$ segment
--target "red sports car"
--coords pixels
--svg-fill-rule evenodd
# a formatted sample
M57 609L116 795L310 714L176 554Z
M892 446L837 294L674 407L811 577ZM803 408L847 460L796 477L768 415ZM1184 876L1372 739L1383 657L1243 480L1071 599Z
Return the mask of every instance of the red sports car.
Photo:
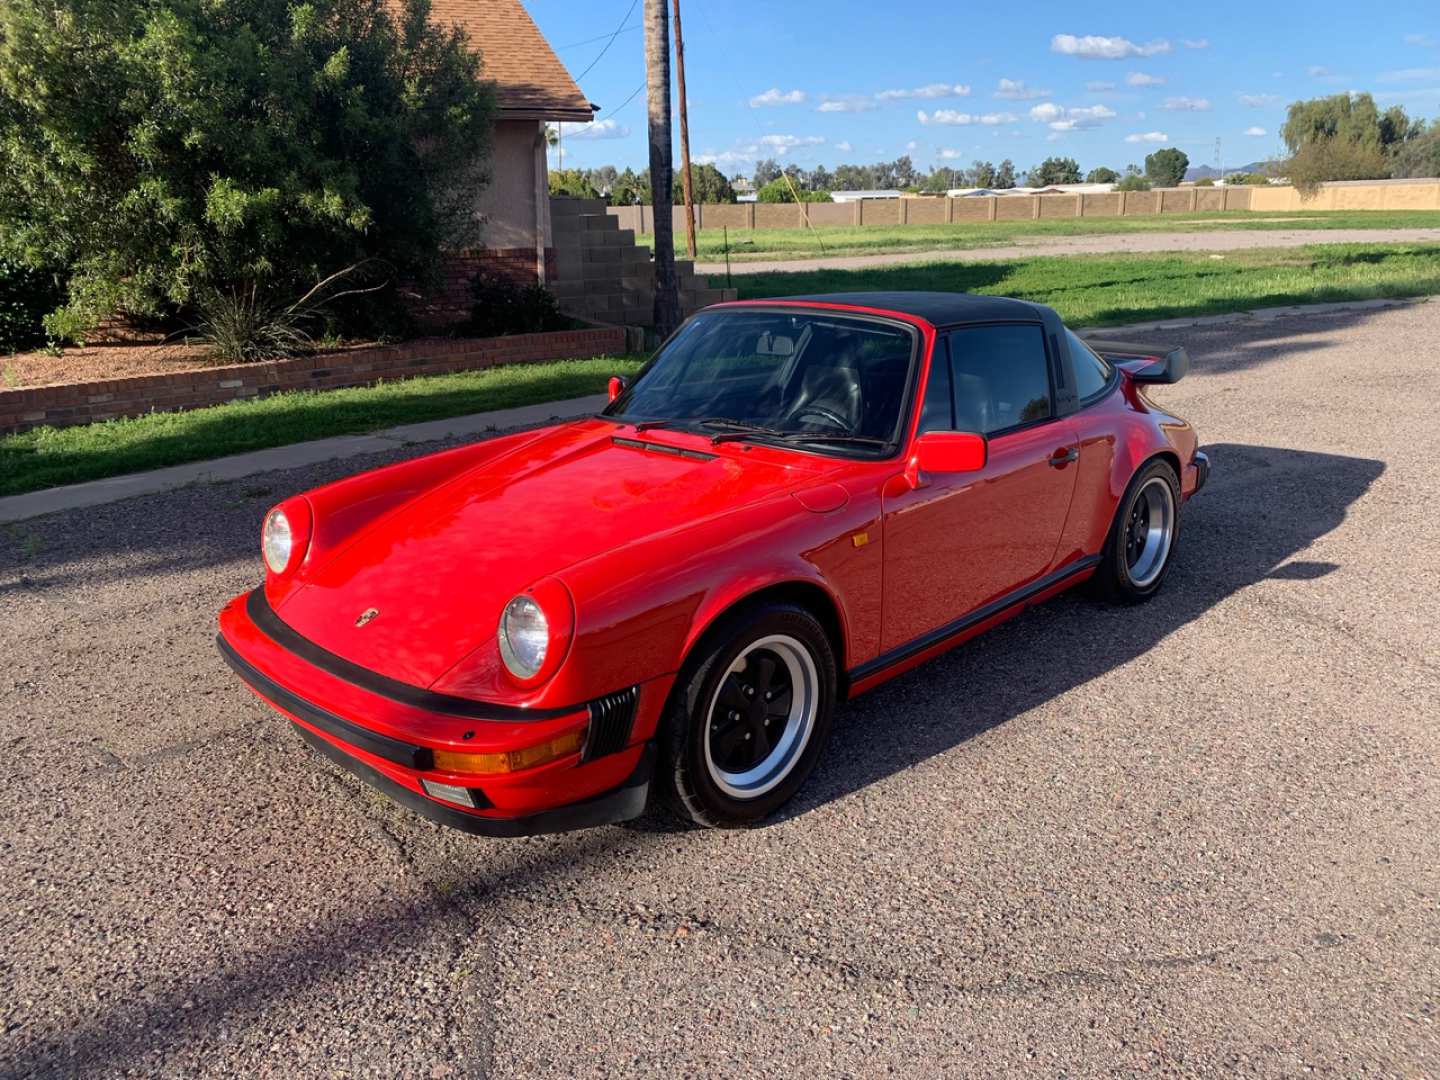
M654 795L702 826L740 826L763 818L796 794L824 749L835 706L1085 579L1115 601L1144 601L1160 587L1174 554L1183 503L1205 483L1209 466L1190 425L1148 400L1143 384L1175 382L1189 366L1185 351L1085 343L1044 306L1009 299L941 293L868 293L721 304L694 315L628 385L612 379L610 405L598 415L485 441L365 473L284 500L264 518L265 583L221 611L219 649L245 682L291 720L311 746L404 804L444 824L487 835L535 834L637 817Z

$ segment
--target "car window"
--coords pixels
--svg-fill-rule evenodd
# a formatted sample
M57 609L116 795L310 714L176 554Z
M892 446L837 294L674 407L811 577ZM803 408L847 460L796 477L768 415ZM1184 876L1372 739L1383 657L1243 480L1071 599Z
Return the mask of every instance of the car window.
M944 340L938 340L935 345L918 429L919 433L935 430L954 430L954 420L948 347Z
M725 308L697 313L664 347L604 414L615 418L703 425L718 419L761 427L800 446L813 434L815 446L871 455L883 453L895 440L908 403L917 335L910 329L886 320L817 311L783 311Z
M949 336L955 429L989 435L1050 418L1053 413L1048 365L1042 329L1037 325L1016 324L972 327L952 331Z
M1113 375L1113 367L1095 352L1074 332L1066 329L1067 340L1077 385L1077 396L1083 404L1099 398L1109 386Z

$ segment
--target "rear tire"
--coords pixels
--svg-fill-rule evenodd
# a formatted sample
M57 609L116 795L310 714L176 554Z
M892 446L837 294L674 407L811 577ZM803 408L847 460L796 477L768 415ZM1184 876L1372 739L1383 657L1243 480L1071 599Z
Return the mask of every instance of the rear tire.
M1117 509L1094 580L1095 590L1102 599L1115 603L1134 604L1146 601L1158 592L1171 565L1179 537L1181 504L1179 481L1174 469L1163 460L1154 460L1140 470L1132 480Z
M663 772L670 806L679 816L704 827L744 827L764 819L794 796L812 771L830 734L837 682L835 656L823 627L809 611L792 604L773 603L742 610L724 618L702 641L677 682L665 723Z

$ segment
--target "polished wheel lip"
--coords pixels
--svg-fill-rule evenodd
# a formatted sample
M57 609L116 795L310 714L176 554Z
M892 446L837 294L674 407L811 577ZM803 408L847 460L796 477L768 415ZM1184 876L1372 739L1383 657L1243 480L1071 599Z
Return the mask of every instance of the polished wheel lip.
M1170 484L1161 476L1153 476L1143 484L1130 504L1130 512L1124 533L1126 568L1132 584L1138 588L1145 588L1157 580L1165 568L1173 542L1176 518L1174 493Z
M726 795L737 800L750 801L767 794L788 777L803 754L815 730L820 707L820 681L817 667L811 653L798 639L786 634L773 634L760 638L746 646L721 676L704 715L705 728L702 734L705 765L711 781ZM739 772L726 771L717 763L712 747L716 716L722 708L719 700L727 678L745 670L749 657L763 650L771 653L787 668L791 689L791 703L785 726L768 755L753 767Z

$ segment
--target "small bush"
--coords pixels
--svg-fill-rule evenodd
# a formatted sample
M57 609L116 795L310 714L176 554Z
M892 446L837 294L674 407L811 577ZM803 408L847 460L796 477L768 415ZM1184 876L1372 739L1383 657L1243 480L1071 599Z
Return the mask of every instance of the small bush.
M1200 188L1206 188L1215 187L1216 183L1215 179L1207 177L1206 177L1195 180L1193 186Z
M1146 191L1151 190L1152 184L1146 177L1136 174L1127 174L1115 186L1115 191Z
M481 272L471 279L472 304L470 317L462 330L470 336L488 337L569 329L574 325L573 321L561 313L555 296L538 283L521 285L510 279L493 273Z
M51 274L0 259L0 352L13 352L42 345L47 340L42 318L60 303L62 296Z

